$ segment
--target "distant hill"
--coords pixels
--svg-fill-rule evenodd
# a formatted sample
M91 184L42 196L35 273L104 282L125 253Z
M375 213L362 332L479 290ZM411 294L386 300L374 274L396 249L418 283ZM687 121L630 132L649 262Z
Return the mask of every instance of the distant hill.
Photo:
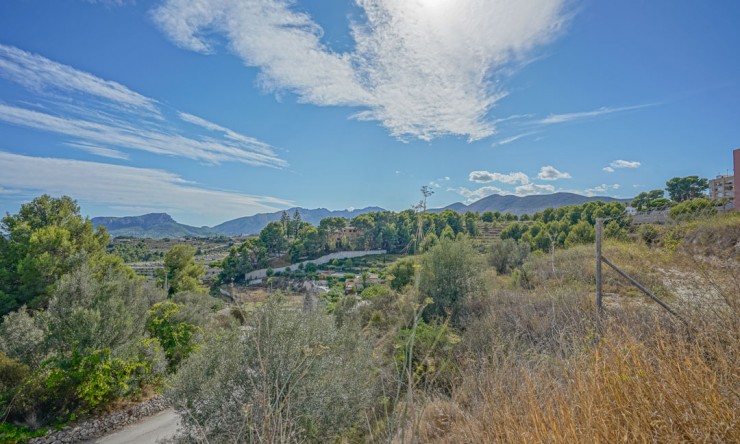
M153 213L140 216L120 217L96 217L92 219L93 225L106 227L112 237L125 236L148 238L166 238L203 237L223 235L234 236L239 235L258 234L268 223L281 220L282 210L271 213L264 213L234 219L212 227L194 227L178 223L166 213ZM610 197L589 197L572 193L559 193L527 196L523 197L508 195L491 195L470 204L454 203L443 208L428 210L437 213L449 209L462 213L469 211L481 213L488 211L510 212L516 215L532 214L550 207L555 208L563 206L581 204L591 201L618 202L629 202L629 199L618 199ZM334 211L323 208L309 209L296 207L285 210L291 218L296 210L301 215L301 219L317 226L322 219L328 217L341 217L349 219L365 213L383 211L381 207L370 207L354 210L340 210Z
M199 228L178 223L169 215L165 213L152 213L139 216L115 217L96 217L91 220L95 226L101 226L105 227L112 237L125 236L160 239L165 238L200 237L217 236L222 234L207 227Z
M263 213L234 219L212 227L215 230L223 234L229 235L258 234L269 222L279 221L282 214L282 211L271 213ZM334 211L323 208L315 209L306 209L298 207L285 210L288 215L292 217L295 211L298 210L302 220L317 226L321 219L328 217L335 217L352 218L365 213L381 211L386 211L378 207L370 207L354 210L340 210Z
M591 201L614 202L628 203L631 199L620 199L603 196L597 196L589 197L573 193L559 192L554 194L532 195L523 197L510 195L500 195L496 194L485 197L468 205L458 202L439 209L429 210L437 213L449 209L462 213L469 211L474 212L481 213L489 211L505 213L509 212L516 215L531 214L530 215L548 208L556 208L571 205L579 205Z

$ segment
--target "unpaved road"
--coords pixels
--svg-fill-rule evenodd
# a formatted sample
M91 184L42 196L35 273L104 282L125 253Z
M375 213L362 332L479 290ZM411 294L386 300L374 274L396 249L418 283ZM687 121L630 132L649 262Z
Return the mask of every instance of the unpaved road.
M90 443L103 444L154 444L160 439L169 438L174 436L178 427L179 418L173 409L167 409L155 415L145 418L138 422L130 425L111 434L97 439Z

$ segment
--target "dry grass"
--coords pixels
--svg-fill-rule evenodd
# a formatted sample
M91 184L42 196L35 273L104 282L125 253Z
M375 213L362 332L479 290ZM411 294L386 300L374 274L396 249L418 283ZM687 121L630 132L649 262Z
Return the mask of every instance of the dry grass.
M740 217L686 227L687 237L672 254L634 244L608 243L604 255L670 302L690 323L690 330L643 297L614 297L607 309L608 317L601 337L595 334L593 296L594 264L593 247L579 247L557 253L555 275L548 257L534 257L528 264L529 289L494 288L484 315L469 323L458 360L463 380L450 398L430 395L420 412L415 439L419 442L446 443L595 443L644 442L667 443L740 442L740 266L729 250L730 242L734 248ZM607 292L638 296L623 279L609 272L605 285ZM720 254L712 260L697 257L697 247L705 254L712 252L714 244ZM488 280L493 284L501 284L501 278ZM642 304L629 303L638 300L647 300Z
M610 338L587 355L563 363L558 372L541 369L514 368L503 366L487 369L476 378L476 401L459 412L459 404L453 400L446 410L454 413L445 433L436 433L439 438L428 440L439 442L585 443L642 442L740 442L740 421L738 417L740 376L733 360L725 353L710 353L708 360L706 344L682 342L669 334L658 333L658 338L649 345L635 339L624 328L610 331ZM437 418L436 423L445 423Z

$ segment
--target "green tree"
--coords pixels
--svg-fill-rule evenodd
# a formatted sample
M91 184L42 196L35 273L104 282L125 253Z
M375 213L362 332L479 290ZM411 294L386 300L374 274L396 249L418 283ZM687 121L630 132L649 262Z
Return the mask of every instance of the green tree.
M595 238L595 230L593 226L586 221L582 220L573 226L566 238L565 245L568 247L579 244L585 244L594 242Z
M482 274L483 264L481 256L474 250L467 240L457 240L441 239L438 244L433 247L422 257L419 290L422 297L429 297L434 301L424 309L423 316L427 322L434 320L445 319L449 317L454 325L459 326L462 320L465 302L470 299L481 294L484 289Z
M528 243L518 242L512 239L498 239L493 241L489 247L488 256L489 263L494 267L499 274L506 274L521 266L528 256L530 252L530 248Z
M277 256L283 253L286 249L287 245L286 232L281 223L277 222L271 222L260 232L259 239L265 247L269 256Z
M674 177L666 183L666 188L672 200L677 202L681 202L701 197L708 188L708 180L697 176L687 176L685 177Z
M165 256L164 263L164 268L159 277L159 284L167 287L168 294L171 295L183 291L198 292L202 293L208 291L203 285L201 279L205 272L204 266L195 262L195 248L186 244L175 245Z
M173 370L184 359L197 348L198 342L203 331L197 326L177 319L177 315L184 306L170 301L166 301L154 305L148 313L148 318L146 326L147 330L152 337L157 338L162 346L167 357L170 369Z
M416 261L412 258L404 258L396 261L387 268L386 273L389 277L390 285L394 290L400 290L413 282L416 272Z
M714 202L709 199L694 199L680 203L672 207L669 214L672 219L681 220L686 220L709 216L716 214L717 211Z
M104 229L95 229L90 221L80 215L78 205L69 197L54 198L45 194L22 206L17 215L7 215L0 223L0 229L5 235L0 237L0 316L26 304L32 307L45 306L59 278L89 261L97 259L105 255L105 248L110 239Z

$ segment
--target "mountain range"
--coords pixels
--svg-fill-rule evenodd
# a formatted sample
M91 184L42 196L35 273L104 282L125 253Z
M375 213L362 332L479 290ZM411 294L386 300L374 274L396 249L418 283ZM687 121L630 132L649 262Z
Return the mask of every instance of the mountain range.
M262 213L251 216L242 217L228 221L213 227L213 229L227 235L256 234L260 232L268 223L281 220L282 211L271 213ZM341 217L350 219L359 215L371 212L384 211L384 209L377 207L369 207L361 209L345 210L338 210L334 211L323 208L315 209L306 209L298 207L294 207L284 211L292 218L297 210L302 220L317 226L321 219L328 217Z
M176 222L171 216L165 213L152 213L139 216L115 217L97 217L90 219L94 226L101 226L105 227L112 237L118 237L125 236L145 238L172 238L195 237L205 237L222 235L222 233L207 227L196 227L190 226Z
M240 235L257 234L270 222L279 221L283 212L279 211L271 213L262 213L251 216L247 216L227 221L213 227L197 227L181 224L165 213L153 213L140 216L114 217L94 217L91 222L96 226L104 226L113 237L126 236L148 238L164 238L203 237L225 235L231 236ZM609 197L590 197L572 193L559 192L554 194L526 196L522 197L510 195L491 195L469 204L455 203L442 208L428 210L437 213L448 209L463 213L470 211L481 213L489 211L505 213L509 212L516 215L531 214L551 207L556 208L569 205L579 205L589 201L618 202L627 203L630 199L620 199ZM371 207L349 210L307 209L296 207L284 211L292 217L297 210L303 221L316 225L325 217L341 217L350 219L359 215L371 212L384 211L381 207Z
M505 213L509 212L516 215L531 214L550 208L557 208L570 205L580 205L587 202L593 201L629 203L632 199L621 199L603 196L585 196L573 193L559 192L551 194L523 196L503 195L494 194L483 198L468 205L458 202L439 209L429 210L436 213L449 209L460 213L471 212L483 213L488 211Z

